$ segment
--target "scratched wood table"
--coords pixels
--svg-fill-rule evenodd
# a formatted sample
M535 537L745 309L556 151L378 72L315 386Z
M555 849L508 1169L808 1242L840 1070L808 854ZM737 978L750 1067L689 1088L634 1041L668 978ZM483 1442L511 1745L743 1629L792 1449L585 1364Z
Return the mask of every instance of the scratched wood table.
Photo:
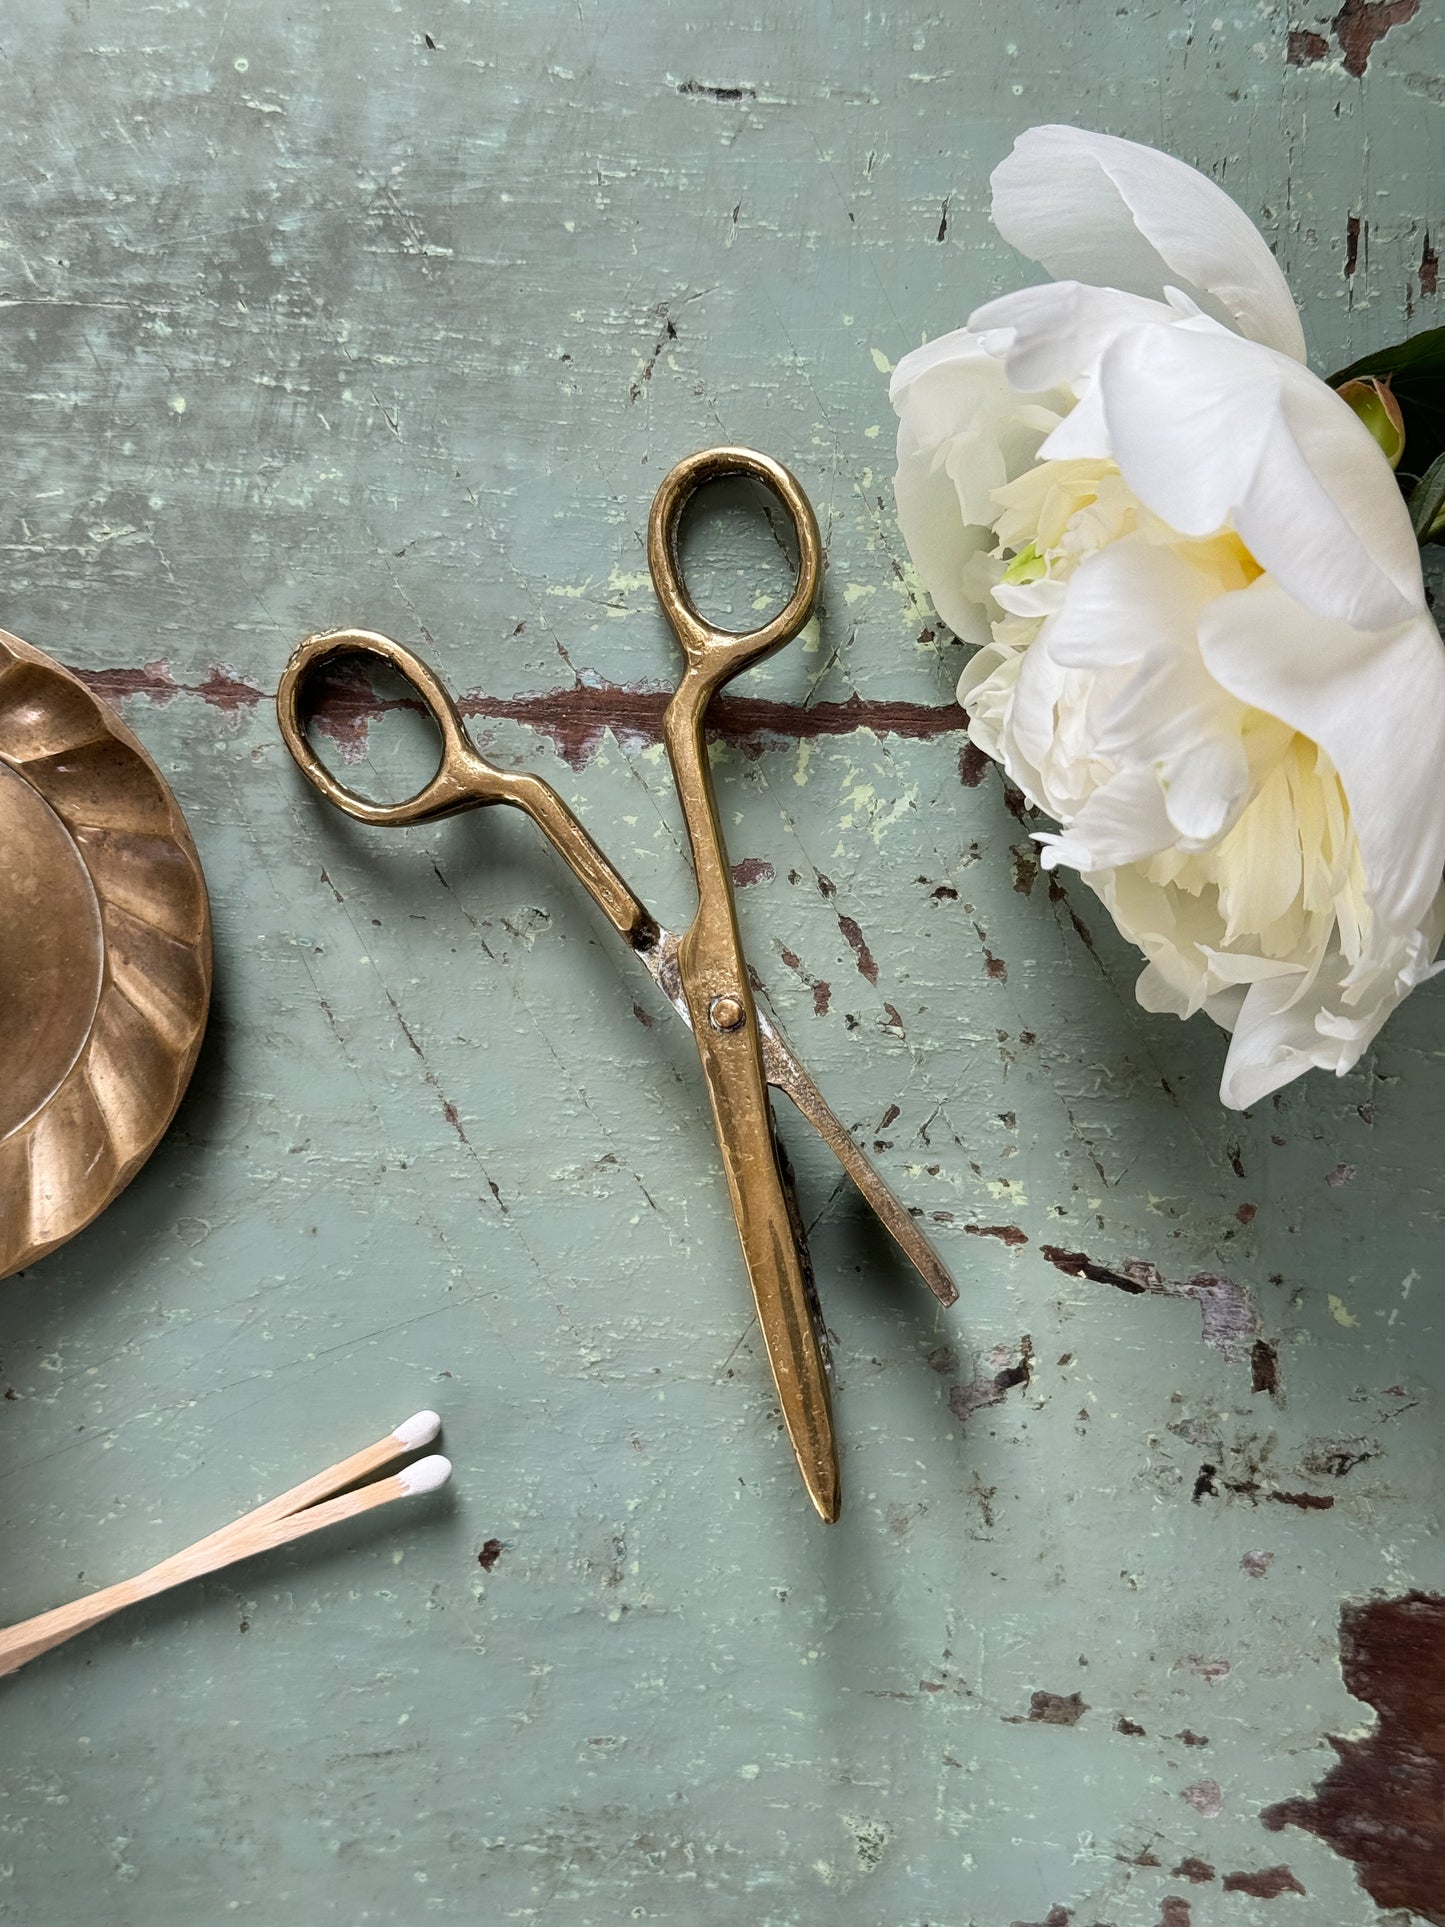
M0 1617L13 1620L137 1569L430 1404L458 1469L450 1493L155 1601L0 1687L0 1919L30 1927L471 1921L1139 1927L1445 1920L1445 1586L1439 1161L1445 1137L1445 990L1417 993L1355 1075L1312 1079L1241 1119L1217 1104L1221 1036L1137 1009L1133 959L1081 885L1039 877L1028 822L963 740L950 698L962 656L911 577L891 512L890 363L1030 273L988 228L986 174L1024 125L1065 118L1161 143L1218 177L1275 241L1322 369L1435 320L1445 30L1418 4L1072 5L708 8L523 0L9 2L0 34L4 625L52 651L117 703L173 781L207 865L218 935L215 1013L195 1084L160 1155L93 1229L0 1292ZM831 1532L809 1517L770 1396L691 1046L526 823L488 817L387 837L343 823L306 792L279 744L269 692L305 631L359 622L419 646L458 690L487 752L548 775L670 924L689 916L691 882L658 726L676 658L647 584L641 538L654 486L677 456L718 439L751 441L793 465L818 506L830 562L818 626L718 707L716 771L748 948L799 1054L937 1238L963 1289L953 1314L923 1296L819 1150L791 1131L835 1351L847 1510ZM689 556L710 608L741 623L786 586L783 557L746 500L704 514ZM418 754L408 711L354 690L325 720L356 781L397 785Z

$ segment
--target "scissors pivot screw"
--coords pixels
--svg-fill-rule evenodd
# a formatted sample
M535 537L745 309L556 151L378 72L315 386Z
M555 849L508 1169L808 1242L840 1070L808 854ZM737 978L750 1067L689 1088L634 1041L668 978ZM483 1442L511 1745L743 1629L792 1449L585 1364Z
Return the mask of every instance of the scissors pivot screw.
M713 997L709 1007L709 1017L714 1028L720 1032L732 1032L740 1028L745 1020L745 1010L739 997L729 992Z

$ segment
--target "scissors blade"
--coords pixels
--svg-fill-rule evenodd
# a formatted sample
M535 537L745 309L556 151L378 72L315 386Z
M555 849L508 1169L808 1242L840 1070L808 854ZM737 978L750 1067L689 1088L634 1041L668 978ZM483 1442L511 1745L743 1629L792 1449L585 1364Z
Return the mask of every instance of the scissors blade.
M958 1288L943 1262L906 1207L885 1182L797 1058L766 1005L757 985L753 986L764 1074L769 1086L784 1093L830 1149L876 1216L939 1302L950 1306L958 1300ZM654 941L635 952L674 1011L691 1030L692 1021L683 987L678 957L680 938L658 925Z
M757 1006L764 1071L770 1085L786 1094L802 1116L827 1144L872 1210L938 1301L945 1306L956 1303L959 1291L946 1267L903 1203L891 1191L795 1056L760 1001Z
M676 934L655 923L650 940L640 946L634 946L634 954L652 977L664 997L690 1031L692 1019L683 988L679 958L680 938Z
M689 934L680 945L679 961L737 1231L785 1424L805 1486L818 1513L827 1522L836 1521L842 1502L826 1352L795 1207L790 1202L781 1164L755 1020L749 1021L749 999L735 990L715 990L716 962Z
M831 1360L786 1151L777 1135L767 1091L770 1080L762 1063L765 1018L760 1010L756 1045L746 1030L719 1032L711 1023L695 1024L685 985L684 939L656 924L651 937L634 951L676 1013L694 1034L712 1106L717 1137L758 1316L784 1419L806 1487L817 1511L828 1523L837 1519L842 1497L829 1390Z

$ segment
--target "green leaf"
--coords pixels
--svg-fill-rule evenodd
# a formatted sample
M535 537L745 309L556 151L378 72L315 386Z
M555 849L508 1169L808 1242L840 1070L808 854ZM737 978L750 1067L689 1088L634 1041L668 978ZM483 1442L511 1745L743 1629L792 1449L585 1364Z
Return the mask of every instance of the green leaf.
M1431 542L1445 542L1445 454L1441 454L1431 465L1409 497L1408 505L1417 541L1423 546Z
M1370 376L1382 377L1407 372L1445 379L1445 326L1424 331L1401 342L1364 357L1327 378L1331 386L1337 387L1349 379Z
M1327 377L1331 386L1338 388L1349 380L1367 377L1388 378L1404 420L1406 443L1401 470L1422 476L1445 451L1445 327L1433 328L1363 358Z

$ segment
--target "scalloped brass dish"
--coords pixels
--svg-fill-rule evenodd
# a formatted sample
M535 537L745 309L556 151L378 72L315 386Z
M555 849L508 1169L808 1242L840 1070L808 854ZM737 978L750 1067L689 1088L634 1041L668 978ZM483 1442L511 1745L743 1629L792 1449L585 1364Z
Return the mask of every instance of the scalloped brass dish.
M181 811L159 771L128 728L77 677L31 646L0 630L0 1279L32 1263L87 1225L137 1173L168 1125L189 1079L204 1031L211 985L211 927L204 877Z

